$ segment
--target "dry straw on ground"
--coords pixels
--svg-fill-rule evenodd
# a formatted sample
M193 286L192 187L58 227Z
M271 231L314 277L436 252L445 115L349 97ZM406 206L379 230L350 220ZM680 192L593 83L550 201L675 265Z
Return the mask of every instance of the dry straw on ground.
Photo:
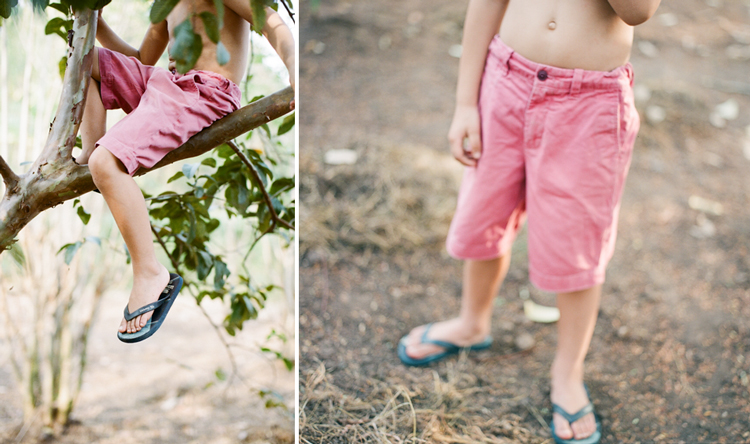
M375 247L385 252L400 248L411 248L444 238L455 207L455 198L462 168L446 153L440 153L428 147L371 142L369 147L354 150L361 154L355 165L324 165L320 151L311 150L301 153L300 166L301 195L303 203L301 211L301 256L314 249L339 250L343 247L358 248Z
M520 416L511 413L496 414L475 402L477 393L488 389L478 387L476 376L466 371L468 364L464 355L458 361L448 364L447 372L443 377L435 371L430 372L433 383L429 390L411 389L404 385L390 383L368 378L365 385L371 390L356 397L346 393L332 381L333 377L322 362L314 369L303 371L300 395L300 435L302 444L321 443L479 443L496 444L519 443L542 443L546 441L520 425L522 421Z

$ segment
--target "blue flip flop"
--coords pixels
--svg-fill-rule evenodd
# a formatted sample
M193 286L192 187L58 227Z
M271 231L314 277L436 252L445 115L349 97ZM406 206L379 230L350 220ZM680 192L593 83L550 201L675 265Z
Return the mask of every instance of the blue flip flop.
M595 413L593 404L590 402L577 412L573 414L569 413L556 404L552 402L553 412L561 415L571 425L578 420L590 413L594 413L596 425L596 431L588 437L579 440L573 439L566 439L559 438L555 432L554 426L554 422L550 422L550 426L554 440L556 444L598 444L601 439L601 421ZM590 395L587 387L585 387L587 395L590 399Z
M126 343L133 343L142 341L153 335L160 327L180 291L183 284L183 280L178 274L170 273L170 280L157 301L140 308L132 313L129 312L127 304L124 310L124 317L128 321L150 311L154 311L153 315L142 329L134 333L123 333L118 331L117 335L119 340Z
M408 356L406 352L406 346L405 342L408 336L408 334L401 338L398 345L398 356L402 363L409 366L423 366L443 359L449 356L457 354L462 350L475 351L486 349L490 347L493 341L492 337L488 336L481 342L467 347L462 347L452 343L444 341L429 339L427 336L429 331L433 324L429 323L426 327L421 339L421 343L427 343L436 345L445 349L444 351L419 359L415 359Z

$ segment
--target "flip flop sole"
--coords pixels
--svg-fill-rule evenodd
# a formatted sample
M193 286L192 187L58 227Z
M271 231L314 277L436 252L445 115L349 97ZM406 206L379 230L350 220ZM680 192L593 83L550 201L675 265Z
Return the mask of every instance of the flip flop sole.
M183 284L183 279L178 275L170 273L170 283L174 283L174 288L160 299L168 299L166 303L153 311L153 316L147 322L146 326L135 333L123 333L118 331L117 336L120 341L127 343L136 343L144 340L155 334L162 324L166 316L179 293Z
M410 335L405 335L399 342L397 352L399 358L403 364L410 366L425 366L457 354L462 350L473 351L478 351L486 349L490 347L492 343L492 338L488 337L483 341L468 347L459 347L430 355L420 359L410 358L406 352L405 339Z

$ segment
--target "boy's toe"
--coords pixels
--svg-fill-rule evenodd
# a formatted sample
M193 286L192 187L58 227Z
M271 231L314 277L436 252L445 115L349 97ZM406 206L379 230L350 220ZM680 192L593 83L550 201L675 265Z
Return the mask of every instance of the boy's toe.
M560 438L566 440L570 439L574 437L574 432L568 422L558 415L556 413L554 417L559 419L555 423L555 434Z
M123 319L118 329L119 332L124 333L127 331L127 321L124 319Z

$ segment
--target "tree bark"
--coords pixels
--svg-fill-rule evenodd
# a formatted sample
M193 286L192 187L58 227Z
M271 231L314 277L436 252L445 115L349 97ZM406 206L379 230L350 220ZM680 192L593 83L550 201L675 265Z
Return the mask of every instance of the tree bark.
M79 166L72 161L72 151L83 112L84 101L90 75L96 23L96 11L85 11L79 12L74 24L75 33L63 84L63 90L56 117L44 148L27 173L17 177L16 186L6 188L5 194L0 202L0 254L14 242L16 234L38 214L67 200L77 197L94 189L94 185L87 167ZM136 174L141 175L183 159L198 156L231 139L290 112L290 104L294 95L291 86L283 90L252 103L218 121L194 136L183 145L169 154L152 168L139 170ZM0 161L0 171L6 183L15 176L9 169L4 169Z

